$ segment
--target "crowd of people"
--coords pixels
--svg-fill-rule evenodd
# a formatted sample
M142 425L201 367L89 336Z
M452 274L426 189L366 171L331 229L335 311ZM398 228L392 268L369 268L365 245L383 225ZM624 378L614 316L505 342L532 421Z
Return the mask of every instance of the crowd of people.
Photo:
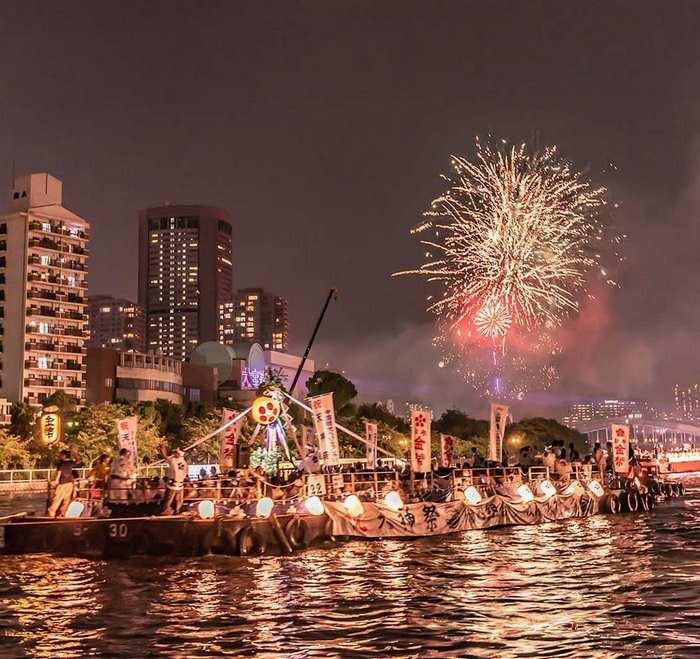
M146 478L139 477L135 461L127 448L122 448L114 459L103 453L93 464L85 482L77 478L78 461L67 451L61 451L53 483L53 494L48 509L48 516L63 516L75 496L109 506L145 504L165 515L181 513L185 502L205 499L226 500L242 504L267 497L277 500L292 500L308 495L307 481L301 468L282 471L270 477L261 468L227 469L220 473L215 466L200 469L198 478L193 479L188 476L188 465L181 450L175 448L169 455L163 446L161 452L165 467L165 475ZM502 464L489 461L474 447L467 456L458 456L450 466L439 465L435 459L430 473L413 473L406 461L378 460L376 468L370 470L364 462L343 465L318 467L317 474L323 477L323 495L332 498L346 496L351 493L368 498L378 497L392 490L398 492L403 500L445 501L455 491L466 484L477 484L485 493L513 496L518 485L531 475L531 469L564 486L573 477L587 480L593 477L605 479L606 473L612 470L610 445L606 450L596 443L591 454L582 457L573 443L555 440L540 453L528 445ZM630 454L631 478L639 467L632 450Z

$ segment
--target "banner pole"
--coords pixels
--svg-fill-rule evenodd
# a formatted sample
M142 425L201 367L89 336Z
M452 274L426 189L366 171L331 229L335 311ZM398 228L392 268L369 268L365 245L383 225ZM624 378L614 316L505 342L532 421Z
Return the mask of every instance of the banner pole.
M341 425L336 420L336 427L344 432L348 435L360 441L366 446L369 445L367 441L359 435ZM282 393L290 400L298 405L303 409L313 414L312 409L308 406L295 398L290 394L286 392ZM382 453L387 456L398 460L398 457L391 453L377 446L377 451Z
M242 418L249 413L252 408L252 406L246 409L242 412L225 423L214 431L194 442L188 446L182 449L183 453L192 449L218 434L241 419ZM164 463L164 458L150 465L153 466Z

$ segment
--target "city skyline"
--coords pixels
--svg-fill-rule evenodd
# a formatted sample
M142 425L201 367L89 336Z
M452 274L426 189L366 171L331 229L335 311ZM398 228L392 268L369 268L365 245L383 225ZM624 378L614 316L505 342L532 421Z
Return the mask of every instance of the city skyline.
M618 291L609 292L571 328L558 385L525 401L523 413L566 409L569 400L611 391L620 396L672 402L674 383L694 383L699 366L693 347L697 313L688 301L697 294L690 250L698 236L695 62L695 17L684 2L660 27L651 8L639 6L624 44L619 45L614 26L628 21L625 7L609 5L603 24L591 14L574 21L556 4L538 9L442 5L461 32L436 19L432 10L411 4L402 11L407 29L394 33L392 9L365 5L343 9L343 29L331 45L321 38L331 10L205 7L185 25L158 2L144 8L138 30L109 6L86 8L81 14L33 11L31 2L13 6L6 71L23 112L11 110L0 136L7 158L0 166L0 175L16 171L50 171L68 182L68 206L78 208L94 223L90 291L134 299L137 282L135 217L139 209L163 202L212 204L228 209L237 227L236 288L256 285L279 292L289 300L293 352L301 353L327 289L337 285L341 294L329 311L315 349L316 360L346 371L368 399L426 399L437 409L453 405L481 414L487 402L474 397L454 373L439 368L430 319L423 310L429 287L418 282L390 281L389 274L415 262L417 252L408 232L439 188L451 153L467 153L476 134L553 143L610 190L610 200L620 204L619 228L629 235ZM520 44L531 59L508 88L494 82L510 78L512 60L484 36L497 33ZM49 108L33 103L31 80L37 80L56 101ZM252 21L270 36L264 47L243 28ZM162 28L170 36L154 54L151 44ZM410 82L426 92L409 100L404 91ZM147 55L153 64L141 76L131 75ZM668 61L677 73L670 79L656 62ZM179 89L189 88L202 102L191 104ZM228 25L227 39L217 38L213 25ZM67 44L58 37L63 29L79 37ZM564 94L559 80L577 80ZM186 157L172 159L166 144ZM471 15L479 14L479 31L472 27ZM109 24L109 47L101 37ZM564 39L569 57L559 57ZM80 78L81 94L71 93ZM323 47L323 59L311 54Z

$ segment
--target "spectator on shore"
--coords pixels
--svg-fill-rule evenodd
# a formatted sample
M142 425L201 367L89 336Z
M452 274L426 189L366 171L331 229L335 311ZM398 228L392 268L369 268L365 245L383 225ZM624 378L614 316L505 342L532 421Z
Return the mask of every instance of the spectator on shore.
M76 467L76 463L68 450L61 450L58 459L56 474L52 482L54 489L52 501L48 508L48 516L53 518L57 516L63 517L73 497L75 480L74 470Z

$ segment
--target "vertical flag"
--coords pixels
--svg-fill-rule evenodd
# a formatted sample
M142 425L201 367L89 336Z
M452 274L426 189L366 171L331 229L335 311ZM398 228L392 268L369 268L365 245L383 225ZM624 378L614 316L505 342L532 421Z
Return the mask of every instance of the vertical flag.
M376 423L365 421L365 437L367 441L366 447L367 467L369 469L375 469L377 465L377 441L378 427Z
M235 452L244 418L240 419L226 428L221 434L221 440L219 454L219 465L221 469L233 467ZM222 424L225 424L240 414L234 410L224 409L222 417Z
M411 465L414 472L426 473L431 471L431 436L430 438L432 412L424 410L411 410Z
M318 442L321 464L332 466L340 464L340 452L334 413L333 402L333 393L328 393L308 398L311 407L315 432Z
M137 436L138 416L132 416L117 421L117 426L119 445L120 450L126 448L130 453L130 460L133 467L136 468L137 458Z
M454 457L454 436L440 434L440 462L441 466L446 467L452 466Z
M613 454L612 459L614 472L627 474L629 470L629 426L625 425L618 425L612 424L612 448Z
M490 426L490 436L488 456L488 460L501 463L503 459L503 440L507 423L509 416L509 407L501 404L491 403Z

